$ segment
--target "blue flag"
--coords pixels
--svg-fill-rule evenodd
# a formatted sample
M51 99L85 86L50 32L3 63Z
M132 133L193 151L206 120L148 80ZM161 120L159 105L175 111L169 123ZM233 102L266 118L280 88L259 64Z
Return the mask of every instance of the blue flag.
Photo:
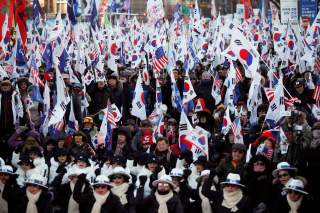
M45 65L46 65L45 70L48 71L53 67L53 53L52 44L50 43L49 42L46 46L45 50L42 57L43 57L43 58Z
M16 65L20 67L23 67L27 65L27 59L25 55L24 49L23 48L22 43L20 39L18 39L17 42L16 60Z
M96 26L98 22L97 23L98 18L98 14L95 0L93 0L91 11L91 16L90 18L91 26L95 31L96 27Z
M36 27L40 24L41 8L38 0L33 0L33 26Z
M67 14L71 24L74 25L77 23L76 17L74 11L74 3L77 1L73 0L68 0L67 5Z
M67 63L69 55L68 54L65 48L64 49L62 52L61 56L59 58L60 62L59 64L59 68L62 73L66 73L68 72L67 67Z

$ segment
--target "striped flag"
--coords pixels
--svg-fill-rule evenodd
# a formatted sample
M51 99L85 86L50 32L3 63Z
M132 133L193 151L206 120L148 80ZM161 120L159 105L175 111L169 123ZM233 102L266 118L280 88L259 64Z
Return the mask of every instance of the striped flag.
M320 74L320 53L318 53L316 59L315 60L314 69L315 73Z
M284 97L284 102L286 107L295 105L294 104L294 103L301 102L297 97L292 97L290 98ZM271 88L265 88L265 92L268 100L270 102L274 99L275 93L275 89Z
M312 98L316 101L316 104L319 108L320 104L320 79L318 78L316 82L315 87Z
M156 72L160 72L163 68L165 68L168 63L168 59L167 56L166 56L162 46L161 46L156 49L155 54L153 60L153 67Z
M241 71L239 67L240 66L238 66L234 64L234 65L236 72L236 83L238 83L242 81L243 79L243 75L242 77Z

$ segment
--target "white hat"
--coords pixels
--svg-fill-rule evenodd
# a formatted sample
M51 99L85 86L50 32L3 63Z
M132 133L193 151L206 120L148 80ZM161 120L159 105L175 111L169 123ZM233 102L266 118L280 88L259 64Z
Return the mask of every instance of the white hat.
M13 175L14 173L13 172L13 168L11 166L7 165L4 165L0 167L0 173L5 173L6 174Z
M210 175L210 170L203 170L202 172L201 170L200 176L196 178L196 181L200 181L202 177Z
M171 170L170 175L172 177L182 177L183 175L183 170L179 168L175 168Z
M110 178L108 179L112 179L115 177L113 176L120 175L124 176L128 178L128 181L131 177L129 173L128 175L128 172L122 167L119 166L114 168L112 173L108 176Z
M39 174L31 174L31 176L23 183L27 184L31 184L40 186L45 188L49 188L47 186L47 179Z
M241 183L240 175L238 174L233 173L229 173L225 181L220 183L222 184L221 185L229 184L234 185L240 186L242 187L246 187L242 184Z
M304 189L304 185L302 181L298 179L293 179L293 178L289 180L284 189L285 191L290 190L296 191L300 193L308 195L306 194L308 194Z
M67 176L69 179L73 176L78 176L82 173L80 169L73 167L72 167L68 169L67 172Z
M290 170L296 172L297 170L297 168L291 167L289 163L285 162L281 162L277 164L277 169L275 169L272 173L273 176L276 177L277 177L278 172L281 170Z
M93 183L91 183L92 186L99 185L106 185L110 187L114 187L113 186L108 177L104 175L98 175L95 179Z
M174 183L172 182L172 178L168 175L164 174L166 175L162 175L159 179L152 182L152 185L155 187L157 187L158 183L166 183L170 184L174 189L176 187Z

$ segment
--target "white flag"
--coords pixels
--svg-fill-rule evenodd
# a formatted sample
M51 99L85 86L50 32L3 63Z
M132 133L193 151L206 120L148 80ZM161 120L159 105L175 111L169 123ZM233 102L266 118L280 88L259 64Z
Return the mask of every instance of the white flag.
M195 92L192 84L190 80L190 78L188 72L186 72L186 76L184 78L183 96L183 100L182 102L183 104L187 103L192 100L197 96Z
M132 108L131 113L132 115L137 117L141 120L143 120L147 119L146 113L144 93L142 85L142 81L141 74L139 71L138 77L135 88L133 101L132 102Z

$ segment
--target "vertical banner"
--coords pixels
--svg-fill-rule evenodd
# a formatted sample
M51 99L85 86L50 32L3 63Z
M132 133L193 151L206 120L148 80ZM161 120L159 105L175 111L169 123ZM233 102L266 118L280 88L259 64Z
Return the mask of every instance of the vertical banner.
M310 23L313 23L314 20L317 15L317 0L300 0L300 16L303 18L307 18L307 16L310 20Z
M283 24L287 24L288 22L288 21L292 24L297 24L298 22L298 4L297 0L282 0L280 1L281 7L281 23Z
M15 3L15 14L14 19L15 17L15 22L19 28L20 33L22 41L24 47L26 47L27 31L27 27L26 23L27 19L26 10L26 0L16 0Z
M252 9L251 0L241 0L240 3L244 5L244 18L247 19L253 16L253 11Z
M14 5L14 1L10 0L0 0L0 25L1 29L3 29L3 25L5 21L6 17L7 14L8 16L8 27L11 28L14 15L13 11ZM2 40L2 36L0 32L0 41Z

